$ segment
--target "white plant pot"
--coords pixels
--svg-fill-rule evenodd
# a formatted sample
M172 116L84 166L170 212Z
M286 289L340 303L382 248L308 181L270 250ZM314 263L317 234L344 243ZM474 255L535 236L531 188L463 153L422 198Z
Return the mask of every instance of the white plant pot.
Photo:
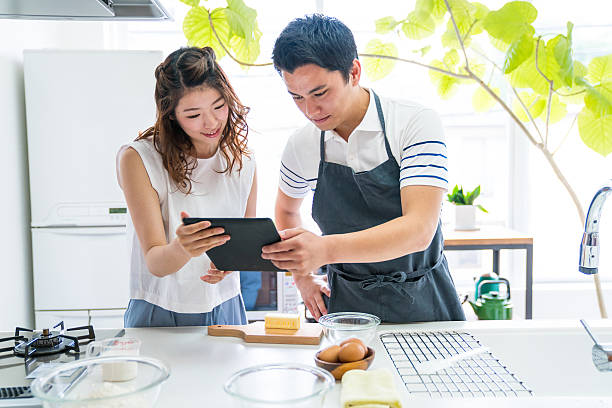
M476 207L472 205L455 205L455 230L474 230L478 229L476 226Z

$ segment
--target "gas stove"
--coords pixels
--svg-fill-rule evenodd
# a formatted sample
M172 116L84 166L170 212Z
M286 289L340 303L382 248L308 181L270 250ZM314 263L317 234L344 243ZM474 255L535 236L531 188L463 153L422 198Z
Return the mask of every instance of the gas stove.
M61 321L52 328L55 329L60 329L55 331L46 328L39 332L29 329L18 327L15 330L15 335L12 337L0 339L0 343L7 341L15 341L14 347L10 347L0 348L0 353L12 350L15 355L23 357L27 359L38 356L55 354L67 351L71 351L75 353L81 353L79 340L95 340L95 334L92 326L83 326L65 329L63 320ZM70 336L65 332L85 331L88 333L77 336ZM23 333L32 333L29 337L24 336Z
M2 402L30 399L29 384L36 375L35 371L41 366L41 369L54 367L58 364L74 361L79 359L84 351L83 346L96 339L93 326L84 326L69 328L63 327L65 322L61 321L50 329L36 330L19 327L15 329L14 336L10 337L0 338L0 407L6 406ZM10 406L19 406L11 404Z

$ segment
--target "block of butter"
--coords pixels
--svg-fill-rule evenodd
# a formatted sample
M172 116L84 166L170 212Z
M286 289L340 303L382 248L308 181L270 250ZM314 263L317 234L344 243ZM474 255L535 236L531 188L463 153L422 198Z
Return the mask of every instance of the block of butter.
M273 312L265 314L265 329L279 329L296 330L300 328L300 314L280 313Z

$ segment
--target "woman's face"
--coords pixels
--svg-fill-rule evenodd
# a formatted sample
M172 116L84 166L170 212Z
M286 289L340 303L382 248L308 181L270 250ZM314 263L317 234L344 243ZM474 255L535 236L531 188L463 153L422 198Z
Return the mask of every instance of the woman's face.
M198 158L207 158L212 156L216 151L218 147L223 129L225 128L228 118L228 106L224 99L218 90L208 87L202 87L188 92L182 96L177 105L174 113L179 125L191 139L196 149Z

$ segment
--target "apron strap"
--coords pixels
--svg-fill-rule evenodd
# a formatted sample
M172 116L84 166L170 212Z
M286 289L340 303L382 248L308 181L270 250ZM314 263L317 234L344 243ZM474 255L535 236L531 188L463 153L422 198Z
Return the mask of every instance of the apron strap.
M393 158L393 156L388 140L386 132L386 128L385 121L381 105L380 100L377 94L372 90L372 94L374 95L375 102L379 119L383 133L385 146L387 153L389 159Z

